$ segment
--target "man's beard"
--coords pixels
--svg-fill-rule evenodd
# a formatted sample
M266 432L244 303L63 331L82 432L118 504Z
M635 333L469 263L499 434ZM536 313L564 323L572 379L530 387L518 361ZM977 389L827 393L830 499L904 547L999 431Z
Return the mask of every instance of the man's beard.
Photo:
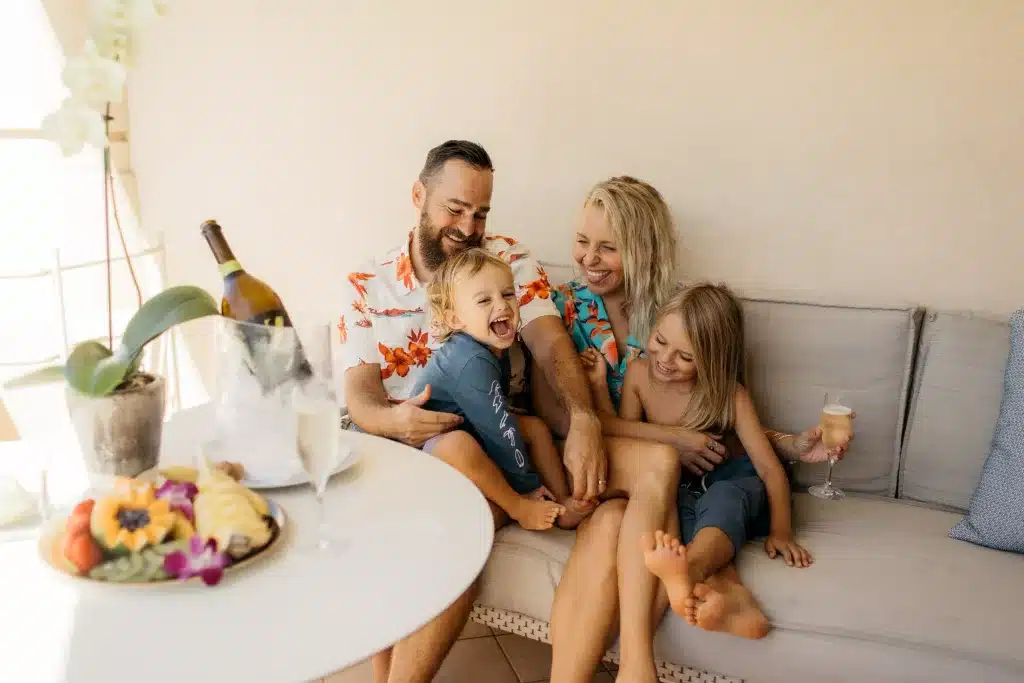
M483 239L481 235L474 235L467 237L455 228L448 228L440 230L434 227L426 212L423 212L417 230L417 236L420 256L425 267L432 272L436 270L450 257L467 249L481 246ZM460 243L454 245L450 254L444 250L443 238L446 233L456 240L464 240Z

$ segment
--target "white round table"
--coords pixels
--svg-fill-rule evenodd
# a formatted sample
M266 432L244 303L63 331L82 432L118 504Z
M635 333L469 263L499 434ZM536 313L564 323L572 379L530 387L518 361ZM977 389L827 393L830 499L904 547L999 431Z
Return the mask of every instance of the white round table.
M328 518L343 547L335 557L312 559L310 545L316 526L316 503L308 486L262 492L282 506L293 525L286 532L282 550L212 587L190 584L123 586L91 582L58 575L39 560L35 539L0 540L0 681L54 683L225 681L281 683L315 680L358 662L406 637L440 613L471 585L484 566L493 542L493 523L486 501L470 482L443 463L419 451L384 439L344 432L361 461L332 478L327 497ZM189 439L173 421L165 426L165 450L161 461L187 461L192 455L180 452Z

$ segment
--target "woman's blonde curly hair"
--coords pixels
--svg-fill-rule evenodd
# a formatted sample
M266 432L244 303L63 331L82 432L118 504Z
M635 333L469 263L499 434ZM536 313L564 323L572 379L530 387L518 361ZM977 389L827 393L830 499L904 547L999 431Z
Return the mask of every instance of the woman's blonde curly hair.
M439 342L446 342L454 332L446 321L447 315L454 310L456 287L461 279L476 275L486 266L491 265L502 269L512 276L511 267L505 260L483 248L475 247L463 251L445 260L432 277L428 286L427 293L429 307L431 332Z
M660 192L649 184L630 176L624 175L611 178L592 187L584 204L602 208L622 258L625 294L625 311L629 319L630 331L637 340L645 342L649 334L659 307L670 296L677 284L677 234L671 211Z

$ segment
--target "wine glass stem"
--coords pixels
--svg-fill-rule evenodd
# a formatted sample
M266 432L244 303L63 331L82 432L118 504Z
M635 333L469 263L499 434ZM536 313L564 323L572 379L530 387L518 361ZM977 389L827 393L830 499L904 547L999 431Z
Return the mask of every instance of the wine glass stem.
M317 490L315 494L317 503L318 514L317 533L317 547L321 550L326 549L328 542L326 534L326 514L324 498L325 491L321 490Z
M828 461L828 465L826 477L824 485L826 489L832 489L832 473L835 460L829 457Z

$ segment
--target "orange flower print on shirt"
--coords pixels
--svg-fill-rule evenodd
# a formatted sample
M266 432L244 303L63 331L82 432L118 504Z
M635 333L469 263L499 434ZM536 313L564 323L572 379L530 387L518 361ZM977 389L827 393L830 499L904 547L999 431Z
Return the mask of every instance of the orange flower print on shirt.
M551 294L552 289L544 269L538 268L539 278L528 284L524 288L524 292L520 298L519 303L520 306L525 306L536 298L543 299L549 299Z
M420 330L412 330L409 336L410 343L408 348L410 357L417 366L421 367L425 367L431 354L431 349L427 346L428 340L428 333Z
M339 343L344 344L348 341L348 333L347 329L344 315L342 315L338 323L337 328L339 336Z
M566 328L571 330L578 318L578 312L576 306L576 298L574 292L571 288L562 287L558 290L564 295L565 302L563 316L563 322Z
M367 307L365 302L360 300L352 303L353 310L361 314L359 319L356 321L355 326L363 328L369 328L373 326L367 316Z
M387 379L396 373L399 377L407 377L410 368L414 363L405 349L401 348L397 348L391 349L382 343L378 343L378 349L384 361L381 371L382 379Z
M411 260L406 254L402 253L397 259L396 272L396 279L404 284L407 290L412 291L413 287L413 272Z
M375 276L371 273L354 272L349 274L348 279L351 284L361 298L365 299L367 293L367 289L362 283L373 278Z

